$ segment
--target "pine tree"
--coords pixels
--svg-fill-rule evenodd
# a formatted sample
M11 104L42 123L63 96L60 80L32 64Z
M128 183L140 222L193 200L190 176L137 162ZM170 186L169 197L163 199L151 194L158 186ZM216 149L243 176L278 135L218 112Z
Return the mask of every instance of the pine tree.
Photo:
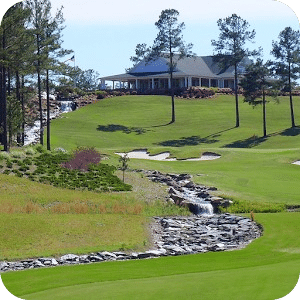
M166 57L168 60L168 69L170 76L170 84L172 103L172 114L171 123L175 123L175 103L174 99L173 76L174 72L176 68L177 64L174 58L174 54L178 54L178 60L179 60L185 57L191 57L194 55L190 49L194 46L191 44L185 44L183 40L182 32L185 27L185 23L178 23L179 12L174 9L167 9L162 11L158 21L155 24L155 25L159 31L152 47L147 47L146 44L138 44L136 48L136 56L131 58L131 59L135 64L144 59L148 62L153 61L162 56Z
M41 77L44 73L46 77L47 107L47 149L50 149L50 120L49 97L49 71L57 69L56 65L58 64L57 57L61 57L72 52L70 51L61 49L61 32L64 28L63 24L64 20L62 12L62 7L57 11L54 17L51 16L51 4L49 0L26 0L26 5L30 10L31 12L29 20L29 27L32 31L35 38L35 49L36 47L35 62L36 70L38 81L38 93L40 117L40 142L43 146L43 124L42 101L41 91L42 87Z
M218 40L212 40L212 45L217 53L214 58L219 64L222 68L226 69L230 66L234 66L234 73L235 77L234 84L235 95L236 113L236 127L240 126L239 112L238 93L238 66L242 59L246 57L258 54L258 51L250 51L245 47L246 41L252 41L255 37L255 30L250 31L248 30L249 26L248 22L244 20L240 17L233 13L231 16L224 19L219 19L217 22L220 32Z
M264 64L262 60L258 59L256 63L253 63L246 68L246 73L241 81L240 85L241 85L244 91L244 101L248 103L254 107L258 105L262 104L263 131L263 137L267 136L266 110L266 92L272 88L272 83L270 80L270 75L271 73L268 67L268 63Z
M290 27L286 27L279 35L279 42L272 41L274 42L272 44L273 48L271 52L277 61L272 62L274 74L279 78L283 86L283 89L289 91L290 106L291 122L292 128L296 127L295 123L293 103L292 93L292 89L294 81L300 78L300 31L295 31Z
M2 138L5 150L8 150L7 139L7 125L14 123L16 121L7 119L7 104L10 106L10 111L12 103L16 106L21 106L13 108L18 111L23 108L21 100L20 81L20 74L24 74L28 69L31 64L27 63L29 59L31 43L32 41L28 32L25 27L25 24L29 14L28 10L24 9L23 4L20 2L11 7L6 13L3 18L0 29L1 43L0 57L1 71L1 118L3 125L1 125L3 133ZM15 86L15 95L16 101L8 103L6 100L6 94L11 95L11 79L14 78ZM19 121L19 129L13 133L17 133L20 141L21 126L22 122L24 122L24 108L17 117ZM11 135L12 131L10 129L10 140L12 139ZM15 116L15 114L11 114L11 116Z

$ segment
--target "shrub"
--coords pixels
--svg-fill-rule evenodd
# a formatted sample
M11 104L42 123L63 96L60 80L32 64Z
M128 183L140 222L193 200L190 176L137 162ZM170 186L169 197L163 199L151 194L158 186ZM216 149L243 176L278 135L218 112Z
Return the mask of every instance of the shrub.
M30 147L26 149L25 152L27 155L33 155L37 152L33 149L35 148Z
M16 151L11 151L11 156L14 158L20 158L24 157L24 153L20 151L18 151L14 150Z
M12 168L13 166L12 162L9 160L7 160L6 165L7 168Z
M41 153L45 153L46 151L46 149L41 145L37 145L35 148L37 152Z
M83 171L88 171L90 163L91 164L96 164L100 163L101 157L100 153L96 150L93 148L86 148L83 147L76 149L73 154L73 158L70 161L62 163L61 166L68 169L73 170L75 169Z
M219 207L220 212L239 213L250 213L253 217L254 219L254 213L269 213L282 212L286 210L286 205L281 203L258 202L252 201L237 200L233 200L233 204L227 208Z
M97 99L103 99L107 97L107 92L105 91L97 91L96 90L95 95L97 95Z
M10 154L7 152L0 152L0 161L4 159L9 159L10 158Z

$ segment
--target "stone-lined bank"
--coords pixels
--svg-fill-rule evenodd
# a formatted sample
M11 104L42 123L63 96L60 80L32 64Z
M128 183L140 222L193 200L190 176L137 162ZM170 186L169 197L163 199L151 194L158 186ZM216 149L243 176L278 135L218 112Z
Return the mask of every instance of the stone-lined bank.
M207 187L203 185L197 184L191 181L192 176L188 174L164 174L158 171L140 170L142 172L147 176L149 180L163 184L169 186L168 195L169 193L169 198L167 198L167 201L180 206L187 206L191 212L195 214L204 213L208 213L210 214L219 212L219 206L228 207L232 202L231 200L223 199L223 198L211 195L211 191L215 191L218 189L215 187ZM211 207L209 210L209 205Z
M27 259L13 262L0 262L0 272L30 269L45 267L52 267L62 265L71 265L110 261L140 259L151 258L174 255L180 255L213 251L223 251L243 248L253 240L261 235L261 231L258 225L247 218L228 214L223 214L219 215L205 216L201 215L188 217L155 217L150 227L153 249L143 252L134 252L130 253L120 252L100 252L83 255L67 254L57 258L52 257L44 258Z

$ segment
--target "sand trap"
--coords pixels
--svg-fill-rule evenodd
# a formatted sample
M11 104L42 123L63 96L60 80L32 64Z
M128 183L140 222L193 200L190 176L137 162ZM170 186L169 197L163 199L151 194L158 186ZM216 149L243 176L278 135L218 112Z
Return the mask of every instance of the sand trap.
M291 164L300 165L300 160L298 161L296 161Z
M163 152L159 154L155 155L150 155L146 148L141 150L134 150L130 152L127 153L128 157L130 158L141 159L145 159L163 161L177 161L177 159L175 158L169 158L170 154L170 152ZM194 158L184 159L181 161L198 161L213 160L217 159L221 157L221 155L215 153L209 152L204 152L201 156L200 158ZM116 154L121 156L125 155L125 153L116 153Z

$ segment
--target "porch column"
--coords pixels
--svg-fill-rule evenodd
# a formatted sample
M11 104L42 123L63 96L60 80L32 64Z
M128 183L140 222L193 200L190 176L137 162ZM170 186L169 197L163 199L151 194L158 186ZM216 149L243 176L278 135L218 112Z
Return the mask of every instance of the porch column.
M119 86L120 90L122 87L122 83L123 82L119 81Z
M184 87L188 87L188 82L187 77L184 77Z
M191 87L192 85L192 77L188 77L188 87Z
M224 88L224 79L220 79L222 80L219 80L219 86L220 88Z
M155 88L154 83L154 78L152 78L152 89L154 89Z
M202 78L199 78L199 86L202 87Z
M168 87L170 90L171 86L171 80L172 79L168 78Z
M211 86L211 79L209 77L209 89Z
M103 79L101 79L101 89L105 89L106 88L105 84L105 80Z
M138 79L136 79L136 86L135 86L137 90L138 88Z

